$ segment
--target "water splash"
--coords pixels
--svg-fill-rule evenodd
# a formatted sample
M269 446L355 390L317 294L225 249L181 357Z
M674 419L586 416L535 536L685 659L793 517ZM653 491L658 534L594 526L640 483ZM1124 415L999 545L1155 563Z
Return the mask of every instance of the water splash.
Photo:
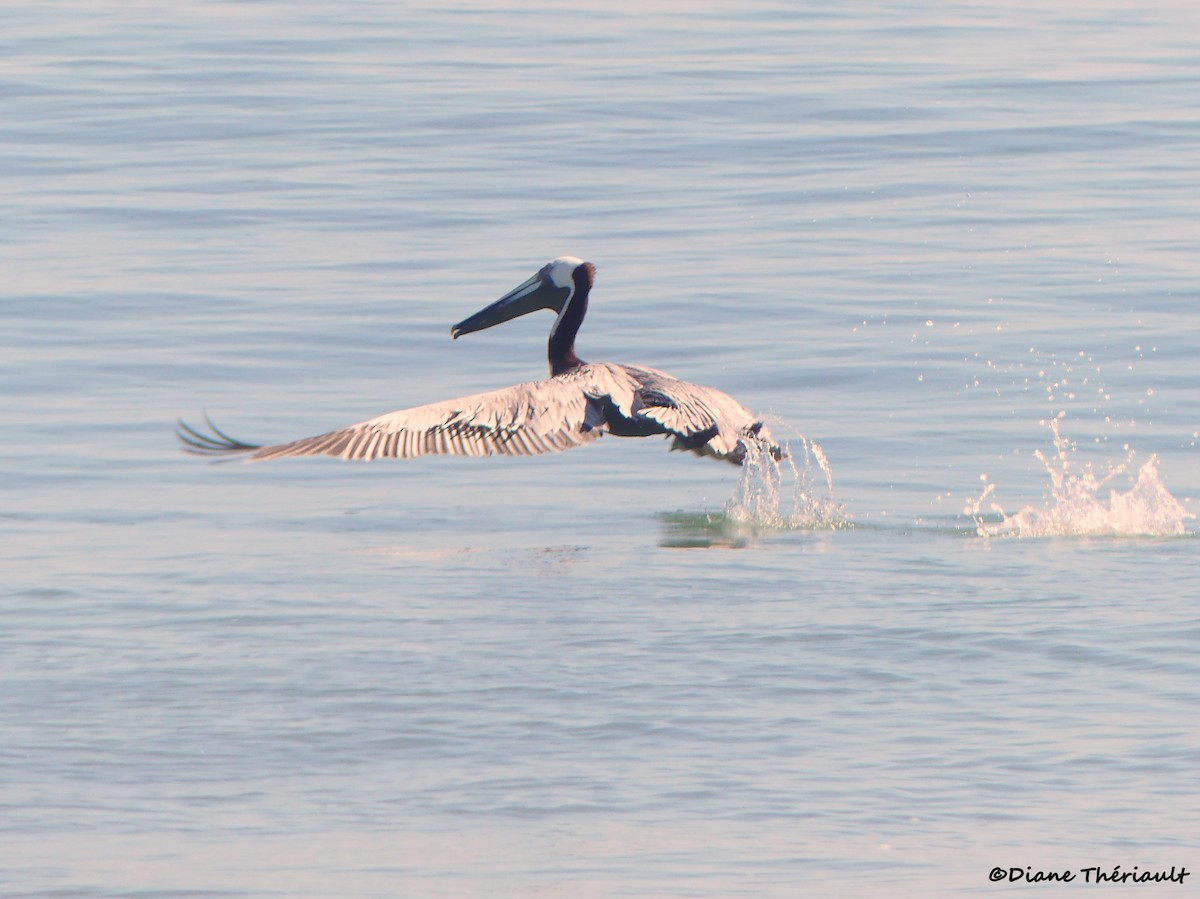
M1107 536L1180 536L1188 534L1187 521L1196 518L1169 491L1159 476L1156 456L1152 455L1138 469L1132 486L1124 492L1110 487L1107 499L1101 494L1117 478L1134 469L1136 453L1130 448L1123 463L1109 466L1107 471L1098 473L1091 461L1080 467L1075 464L1073 442L1061 434L1059 419L1055 417L1049 424L1054 440L1054 454L1048 455L1039 450L1035 454L1045 467L1051 479L1052 492L1043 506L1028 506L1011 515L995 502L988 504L999 520L987 522L981 509L992 497L996 486L989 483L978 498L963 511L973 518L980 537Z
M669 548L741 548L754 544L760 532L774 530L825 530L849 528L851 524L841 505L834 500L832 468L821 446L797 434L793 441L783 441L789 457L777 461L764 445L749 443L741 470L741 477L722 513L691 513L681 511L660 515L665 529L658 545Z
M836 529L848 527L849 521L842 506L834 499L832 468L822 446L798 434L793 444L800 446L798 452L791 442L785 441L788 457L777 461L763 445L750 443L743 463L741 477L725 509L725 518L734 523L751 527L787 530L808 529Z

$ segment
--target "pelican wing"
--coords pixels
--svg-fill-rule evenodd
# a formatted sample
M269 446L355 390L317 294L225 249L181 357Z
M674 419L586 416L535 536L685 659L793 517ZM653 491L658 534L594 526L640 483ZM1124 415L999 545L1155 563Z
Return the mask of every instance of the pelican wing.
M555 378L393 412L342 429L286 443L260 446L233 440L210 425L216 437L202 434L181 423L180 436L192 451L210 455L251 452L250 460L264 460L284 457L326 455L349 460L371 460L379 458L411 458L428 454L471 456L506 455L532 455L566 450L595 441L604 423L587 396L564 378Z
M657 370L613 364L586 364L550 378L452 400L396 411L342 429L286 443L262 446L233 439L208 422L209 432L199 431L180 421L178 433L190 452L215 456L246 454L253 460L322 455L345 459L410 458L430 454L469 456L530 455L562 451L595 441L605 429L620 436L666 435L674 438L672 447L741 464L748 440L757 440L778 458L783 452L752 413L721 391L681 381Z
M620 366L637 385L627 414L637 420L654 423L665 433L675 437L672 447L739 463L745 453L745 440L757 440L778 457L782 450L764 427L762 421L725 392L680 380L660 371L640 367Z

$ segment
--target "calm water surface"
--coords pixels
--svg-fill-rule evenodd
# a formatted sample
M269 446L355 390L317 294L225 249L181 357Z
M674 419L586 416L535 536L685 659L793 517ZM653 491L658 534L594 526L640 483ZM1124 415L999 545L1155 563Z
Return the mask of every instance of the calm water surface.
M1196 870L1184 885L1125 886L1125 891L1192 892L1200 881L1200 620L1197 563L1200 126L1195 4L856 4L578 4L193 2L165 6L67 2L0 9L0 315L0 575L0 892L25 896L591 896L1008 895L1022 887L988 881L991 868ZM774 485L643 441L610 440L560 457L345 465L329 460L215 465L180 454L170 431L176 416L213 420L246 439L289 440L398 408L542 376L548 316L450 342L447 329L561 253L584 256L600 270L579 350L585 358L647 364L724 389L772 419L798 450L816 440L832 468L833 498L814 460Z

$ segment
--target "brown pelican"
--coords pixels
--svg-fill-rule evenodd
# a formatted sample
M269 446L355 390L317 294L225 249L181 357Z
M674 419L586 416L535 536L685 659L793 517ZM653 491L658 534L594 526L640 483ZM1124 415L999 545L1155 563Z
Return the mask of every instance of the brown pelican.
M255 445L232 439L208 422L211 432L198 431L180 420L177 433L188 451L204 455L248 454L251 461L293 456L327 455L352 460L443 454L471 456L538 454L569 449L595 441L604 431L627 437L663 434L673 438L672 447L741 464L750 445L782 459L784 452L759 419L731 397L714 389L685 382L655 369L606 363L588 364L576 355L574 340L584 319L596 267L575 257L559 257L489 306L452 327L452 338L491 327L536 310L549 309L558 313L547 342L551 377L488 392L393 412L334 431L281 444Z

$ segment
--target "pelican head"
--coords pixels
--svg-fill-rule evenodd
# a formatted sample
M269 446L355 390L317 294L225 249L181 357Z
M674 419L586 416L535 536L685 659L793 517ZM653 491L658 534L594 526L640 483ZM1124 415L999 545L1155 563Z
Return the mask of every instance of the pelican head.
M452 338L491 327L537 310L549 309L560 315L578 288L577 271L589 289L594 275L594 266L576 257L561 256L546 264L537 273L490 305L450 328Z

